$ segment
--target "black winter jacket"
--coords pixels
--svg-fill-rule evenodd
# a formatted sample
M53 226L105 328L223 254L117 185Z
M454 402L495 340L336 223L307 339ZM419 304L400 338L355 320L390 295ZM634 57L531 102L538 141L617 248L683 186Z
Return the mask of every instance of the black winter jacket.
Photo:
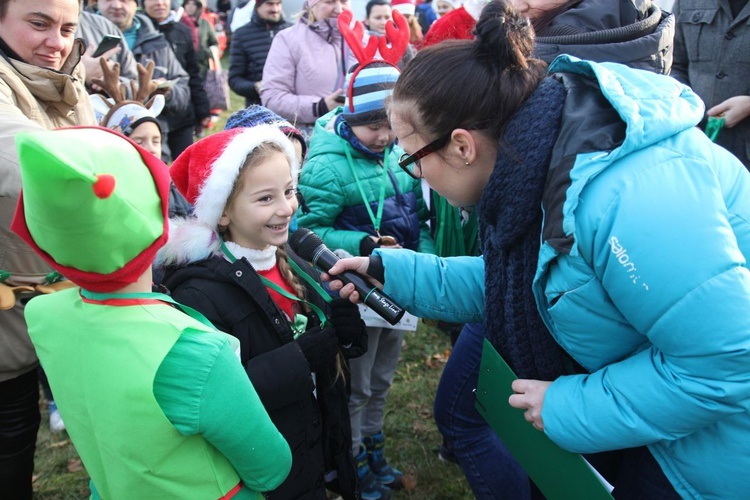
M675 29L675 16L667 12L662 12L655 3L632 0L615 1L609 0L586 0L555 16L550 25L540 29L536 34L534 45L534 56L549 63L561 54L570 54L579 58L599 62L616 62L662 74L669 74L672 63Z
M261 104L261 100L255 88L255 84L262 79L263 70L273 38L278 32L293 25L282 19L277 23L271 23L262 19L254 12L251 21L233 34L230 50L229 86L238 95L245 97L246 107L255 104Z
M160 24L152 19L153 24L159 32L163 34L168 41L178 61L189 77L189 84L191 95L191 106L182 113L171 115L169 119L171 130L176 130L188 126L194 126L203 119L210 116L210 107L208 97L204 87L204 83L200 76L200 71L197 61L190 28L179 22L171 21L164 24Z
M336 379L335 367L328 373L317 373L314 384L309 366L284 316L271 297L252 266L244 259L231 263L220 257L214 257L180 268L167 268L163 283L177 301L201 312L219 329L238 338L241 345L240 359L250 379L272 420L289 444L293 457L291 472L283 484L266 496L272 499L325 499L325 487L337 491L346 499L358 498L356 470L351 451L351 432L347 402L347 388L344 379ZM319 328L319 321L315 314L309 314L308 331L303 335L314 335ZM289 250L290 257L311 276L317 277L318 273ZM315 291L308 289L307 300L324 309L326 304ZM324 471L337 471L338 479L334 484L324 482ZM317 398L312 392L317 384Z

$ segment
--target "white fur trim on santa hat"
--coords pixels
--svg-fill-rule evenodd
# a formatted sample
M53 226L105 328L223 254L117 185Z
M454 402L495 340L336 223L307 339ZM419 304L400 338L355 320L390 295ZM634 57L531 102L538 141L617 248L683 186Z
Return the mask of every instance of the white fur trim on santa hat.
M194 213L198 222L208 227L215 228L224 211L225 206L246 157L261 144L269 142L280 145L291 166L291 174L295 187L298 181L299 167L292 142L276 126L268 125L260 125L244 129L232 138L216 161L211 166L211 170L202 187L194 205Z
M489 0L466 0L463 5L465 9L471 16L475 21L479 19L484 8L487 4Z
M182 265L203 260L211 256L220 254L220 248L221 240L215 228L209 227L199 223L193 218L186 218L178 217L169 220L169 236L167 242L157 253L154 263L155 268L170 265Z
M392 9L398 11L404 15L415 15L416 10L416 6L413 0L394 0L392 3Z

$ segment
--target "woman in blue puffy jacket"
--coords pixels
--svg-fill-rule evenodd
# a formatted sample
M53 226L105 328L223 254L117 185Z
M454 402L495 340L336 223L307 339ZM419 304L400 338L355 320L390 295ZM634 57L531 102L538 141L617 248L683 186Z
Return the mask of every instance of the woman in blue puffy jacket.
M487 337L519 376L510 404L525 410L526 419L564 449L588 455L598 466L602 451L617 457L617 467L601 469L618 498L743 498L750 489L747 471L750 466L750 317L750 276L745 261L750 249L750 176L736 157L711 143L695 126L705 113L701 100L688 88L669 78L611 63L597 64L562 55L545 71L544 64L530 58L533 36L527 23L502 1L490 3L479 20L476 40L422 50L400 77L390 108L391 124L407 154L399 164L458 206L477 205L483 256L446 259L378 250L371 259L350 260L331 269L334 274L346 267L381 275L387 293L418 315L465 321L483 319ZM442 72L427 71L439 62Z

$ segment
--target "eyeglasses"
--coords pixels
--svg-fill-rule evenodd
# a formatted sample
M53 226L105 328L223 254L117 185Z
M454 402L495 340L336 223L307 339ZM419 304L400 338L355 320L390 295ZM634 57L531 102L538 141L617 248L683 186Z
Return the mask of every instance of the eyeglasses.
M398 165L408 174L413 178L418 179L423 179L422 170L421 159L445 147L450 141L454 129L448 133L431 142L409 156L406 152L399 158ZM462 128L466 130L480 130L487 127L488 121L484 120L470 125L456 128Z
M450 140L453 130L451 132L431 142L410 155L405 152L399 159L398 165L408 174L413 178L418 179L423 178L422 174L421 159L441 149L447 145Z

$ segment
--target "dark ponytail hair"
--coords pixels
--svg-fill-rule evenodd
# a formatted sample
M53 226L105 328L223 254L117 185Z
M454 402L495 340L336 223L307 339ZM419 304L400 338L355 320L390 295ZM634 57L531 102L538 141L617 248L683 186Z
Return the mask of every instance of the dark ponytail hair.
M476 37L475 41L459 40L447 41L422 50L407 66L397 81L392 98L392 105L407 103L409 109L416 109L416 116L403 116L419 135L430 141L450 133L453 129L469 127L486 130L491 137L499 140L508 121L537 87L546 74L546 63L531 57L534 39L533 29L528 19L518 14L506 0L493 0L484 8L474 31Z

